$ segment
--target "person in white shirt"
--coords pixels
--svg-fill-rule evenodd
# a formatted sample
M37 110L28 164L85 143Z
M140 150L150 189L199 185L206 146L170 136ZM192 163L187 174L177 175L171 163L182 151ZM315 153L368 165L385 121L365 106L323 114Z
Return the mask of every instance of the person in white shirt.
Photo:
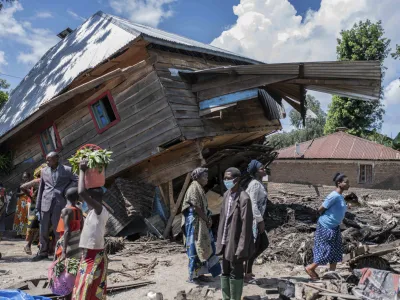
M247 187L246 191L249 196L252 203L253 219L253 234L255 245L255 251L251 258L246 262L245 275L245 281L250 281L255 276L252 272L252 268L255 260L268 246L269 243L265 231L264 214L266 210L267 202L267 192L262 180L265 175L266 177L266 171L264 165L260 162L256 160L252 160L249 164L247 170L252 179Z
M104 192L102 187L89 189L85 189L85 173L88 168L88 161L82 160L80 164L80 171L78 185L78 192L80 196L88 205L89 211L85 220L79 245L83 252L72 296L72 300L89 300L104 299L106 295L107 269L108 264L106 255L104 237L106 229L106 224L109 217L108 211L102 204L102 199Z

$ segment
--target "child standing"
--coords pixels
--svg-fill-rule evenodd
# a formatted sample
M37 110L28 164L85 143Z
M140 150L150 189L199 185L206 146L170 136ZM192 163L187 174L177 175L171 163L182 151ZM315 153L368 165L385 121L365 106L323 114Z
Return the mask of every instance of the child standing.
M81 232L83 225L83 220L82 213L76 205L79 198L78 191L76 187L67 189L66 196L67 202L66 206L61 212L61 216L60 220L58 224L57 231L60 235L60 238L56 244L55 259L62 258L60 259L68 258L80 258L81 254L79 247Z
M88 164L87 160L80 161L80 171L78 185L78 191L79 195L88 205L89 211L85 220L79 245L83 252L76 280L72 298L74 300L85 300L106 299L107 266L107 257L104 248L104 237L106 228L106 224L110 214L102 204L102 198L104 193L102 188L85 189L85 173L88 169Z

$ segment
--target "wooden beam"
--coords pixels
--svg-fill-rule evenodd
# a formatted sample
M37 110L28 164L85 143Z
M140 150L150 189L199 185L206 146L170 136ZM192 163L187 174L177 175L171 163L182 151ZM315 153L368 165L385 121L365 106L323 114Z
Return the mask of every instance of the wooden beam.
M285 82L286 83L292 84L311 85L332 85L353 86L364 86L379 87L379 83L375 80L371 80L365 79L366 80L342 79L293 79Z
M181 190L177 200L174 206L171 210L170 216L167 223L166 227L163 234L163 237L166 238L169 236L172 224L178 210L180 206L185 194L187 189L190 182L191 177L189 172L186 176L184 184Z
M242 76L235 75L231 75L219 74L217 78L210 78L212 79L202 81L198 83L192 84L191 89L192 87L192 92L197 92L208 89L213 88L215 88L229 84L240 82L244 80L248 80L257 78L259 76L257 75L240 75Z
M233 93L258 87L266 85L280 82L285 81L291 79L297 78L297 75L261 75L253 79L242 80L242 81L229 84L220 87L208 89L197 93L198 98L200 101L216 97L222 95Z
M170 209L170 212L172 212L174 208L175 204L173 192L173 179L171 179L168 183L168 193Z

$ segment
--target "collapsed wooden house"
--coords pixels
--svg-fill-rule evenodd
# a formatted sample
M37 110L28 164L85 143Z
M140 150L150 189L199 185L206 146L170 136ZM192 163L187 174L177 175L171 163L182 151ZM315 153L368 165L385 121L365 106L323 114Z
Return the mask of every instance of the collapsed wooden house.
M247 145L256 141L263 142L264 136L281 128L280 119L285 117L282 101L286 101L305 116L305 95L307 90L320 91L365 100L379 100L381 71L379 62L329 62L266 64L208 45L156 29L132 23L99 11L47 52L15 89L8 102L0 112L0 141L2 153L12 151L12 168L9 174L0 176L1 183L11 188L18 186L23 171L31 171L44 161L45 154L54 150L59 152L64 162L81 146L87 143L95 144L113 151L113 160L106 172L109 187L119 177L163 187L163 195L171 210L172 220L189 180L185 175L196 167L206 164L211 157L216 164L223 165L222 160L231 159L230 154L215 161L216 154L228 146ZM177 177L183 193L173 189L173 182ZM221 176L221 167L216 176Z

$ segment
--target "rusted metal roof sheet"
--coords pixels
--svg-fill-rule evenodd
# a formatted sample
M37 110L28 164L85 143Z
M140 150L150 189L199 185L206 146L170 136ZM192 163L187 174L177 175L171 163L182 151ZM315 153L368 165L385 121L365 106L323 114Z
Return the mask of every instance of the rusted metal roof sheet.
M47 102L64 91L78 76L86 71L99 65L131 42L138 38L142 38L150 43L155 43L166 46L204 53L236 60L245 63L258 63L256 61L210 45L205 44L157 29L133 23L115 16L109 15L99 11L88 19L84 23L49 50L37 63L13 91L9 100L0 111L0 137L4 135L37 111L43 103Z
M293 146L279 150L279 154L278 159L339 159L362 160L400 160L400 152L393 149L374 142L351 135L344 132L336 132L336 133L313 140L305 142L300 144L300 149L299 153L296 153L296 146Z

